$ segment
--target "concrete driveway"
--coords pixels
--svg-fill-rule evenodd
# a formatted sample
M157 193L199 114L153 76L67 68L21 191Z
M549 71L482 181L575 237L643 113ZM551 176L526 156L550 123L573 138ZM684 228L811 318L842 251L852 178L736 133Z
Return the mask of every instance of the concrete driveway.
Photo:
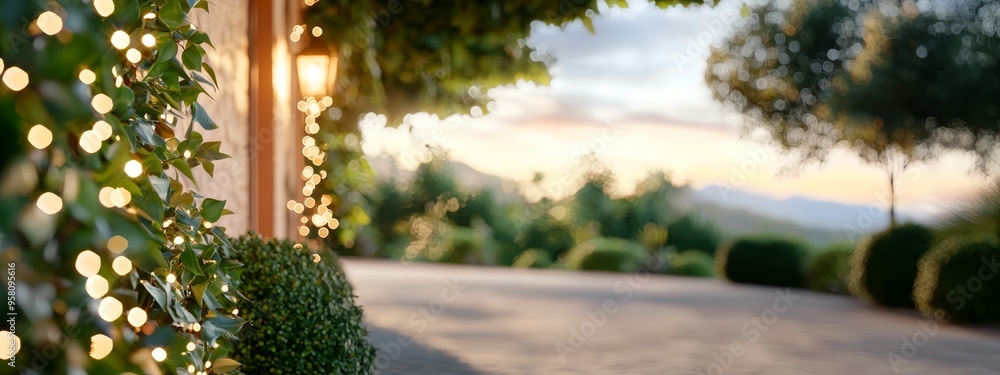
M850 297L775 288L730 284L723 281L651 275L572 272L403 263L382 260L344 259L343 264L364 309L372 341L380 350L377 364L381 374L610 374L633 375L674 374L950 374L1000 374L1000 330L949 326L927 321L912 311L875 308Z

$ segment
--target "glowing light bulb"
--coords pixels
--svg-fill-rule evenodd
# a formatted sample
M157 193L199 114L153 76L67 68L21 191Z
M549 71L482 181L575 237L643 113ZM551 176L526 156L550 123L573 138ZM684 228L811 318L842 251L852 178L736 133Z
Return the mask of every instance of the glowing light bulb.
M91 130L87 130L82 133L79 140L79 144L82 149L87 153L95 153L99 151L102 145L100 138L97 133L96 133Z
M126 59L130 62L134 64L139 62L142 58L142 56L141 52L134 48L130 48L126 53Z
M132 262L127 258L123 256L118 256L120 257L115 258L112 264L112 268L117 275L123 276L128 274L132 269Z
M200 323L196 323L198 322L194 323L192 327L193 331L198 332L202 331L201 330L201 326Z
M107 294L109 289L109 285L108 281L104 278L98 275L95 275L88 277L88 278L85 284L85 289L90 296L95 299L102 297Z
M83 277L90 277L96 275L100 269L101 259L99 255L90 250L85 250L79 254L75 262L75 268Z
M115 8L113 0L94 0L93 4L97 13L103 17L108 17L114 12Z
M125 174L132 178L139 177L143 172L141 163L135 160L130 160L124 164L124 168Z
M321 260L321 256L318 254L312 254L313 259L314 263L319 263Z
M108 250L116 254L119 254L123 252L127 249L129 243L127 239L120 235L116 235L108 240L107 245Z
M47 11L39 15L36 24L42 32L48 35L54 35L63 29L63 19L53 12Z
M103 93L99 93L92 98L91 104L94 110L101 114L105 114L111 111L113 107L113 101L110 97Z
M19 91L25 88L29 82L29 78L26 72L22 69L18 67L9 67L4 73L2 79L5 85L7 85L12 91Z
M96 79L96 74L92 71L88 69L83 69L79 74L79 78L81 82L88 85L94 83Z
M144 46L149 47L153 47L156 45L156 41L155 37L151 34L145 34L141 37L141 41Z
M179 245L183 243L184 241L183 237L179 236L175 236L175 237L173 240L174 244Z
M196 344L192 342L189 342L186 346L186 350L189 351L194 351L196 347Z
M53 134L46 126L39 124L31 128L28 133L28 140L31 145L37 149L43 149L49 146L53 139Z
M166 351L162 348L160 347L156 347L158 348L153 349L151 353L153 359L158 362L162 362L166 359L167 355Z
M116 49L123 50L128 47L131 42L129 35L125 31L119 30L113 33L111 37L111 43Z
M102 120L99 120L93 125L92 130L98 137L101 141L105 141L110 138L113 134L113 130L110 124Z
M45 193L41 194L36 202L36 206L43 212L50 215L53 215L57 213L62 209L63 205L62 200L59 196L55 194L50 192Z
M97 334L91 337L91 343L90 356L95 359L99 360L105 358L112 351L113 347L113 340L109 337L105 335L101 334Z
M313 28L312 31L313 36L318 37L322 35L323 31L319 26L317 26Z
M130 309L127 315L127 320L129 324L136 328L140 327L146 323L147 319L147 312L140 308L136 307L131 309Z
M120 317L123 311L123 306L120 301L113 297L105 297L99 305L98 311L100 317L106 321L111 322Z
M176 276L173 274L171 273L167 275L166 280L167 283L172 283L176 281Z
M229 290L229 289L228 285L222 285L221 290L223 292L228 292Z
M156 18L156 14L151 12L147 13L146 13L143 18L147 20L152 20Z
M21 347L21 342L18 336L8 331L0 331L0 348L4 348L0 352L0 359L4 360L8 360L11 358L11 354L17 354Z

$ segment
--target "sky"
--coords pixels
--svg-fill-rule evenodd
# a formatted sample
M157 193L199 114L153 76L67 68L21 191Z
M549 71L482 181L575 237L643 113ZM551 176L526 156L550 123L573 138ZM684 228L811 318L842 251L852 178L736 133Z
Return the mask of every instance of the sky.
M547 87L524 82L490 91L495 101L490 112L485 116L457 115L441 120L425 114L410 115L399 128L385 126L384 119L370 115L361 125L365 153L370 156L394 156L403 168L413 168L426 157L426 144L446 149L450 158L481 171L527 185L538 171L547 176L541 194L560 196L571 192L580 156L593 152L617 177L619 193L628 193L649 171L669 171L676 182L697 186L716 185L763 194L779 199L794 196L851 204L884 203L888 190L887 176L881 167L866 165L846 150L834 150L826 163L795 168L790 159L762 143L741 135L741 116L727 112L713 98L703 78L710 47L720 42L740 21L741 1L724 0L717 6L656 8L642 1L631 1L628 9L602 7L594 23L596 33L591 33L578 22L563 28L539 25L533 29L528 45L556 56L557 63L549 69L553 78ZM931 216L983 187L987 180L972 172L972 157L948 153L932 163L919 164L911 168L897 187L897 202L902 211L921 216Z

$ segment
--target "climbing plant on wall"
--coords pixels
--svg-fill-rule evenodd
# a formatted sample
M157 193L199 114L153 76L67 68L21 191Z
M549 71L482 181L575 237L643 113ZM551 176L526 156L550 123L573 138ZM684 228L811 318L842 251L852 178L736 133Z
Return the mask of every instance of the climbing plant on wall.
M0 256L9 276L7 312L15 314L0 336L0 356L24 373L87 373L158 372L200 374L238 372L239 363L226 357L230 342L245 321L239 317L238 262L229 259L234 250L217 222L226 213L225 202L190 191L197 168L213 176L216 162L225 158L219 142L206 141L201 133L218 127L198 101L211 95L217 83L212 67L206 61L206 48L213 48L208 35L189 22L188 13L210 10L207 0L88 1L70 0L52 1L28 0L5 2L0 17L0 219Z

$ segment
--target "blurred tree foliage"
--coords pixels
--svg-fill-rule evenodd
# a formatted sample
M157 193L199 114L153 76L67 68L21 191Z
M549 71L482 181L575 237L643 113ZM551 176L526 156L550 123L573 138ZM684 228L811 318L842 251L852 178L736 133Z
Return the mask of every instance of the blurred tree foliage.
M206 49L213 46L208 36L189 22L188 12L210 8L207 1L155 0L138 2L6 1L0 16L0 70L3 74L0 96L0 139L3 143L0 170L0 257L9 268L18 288L11 302L21 347L15 358L19 373L82 373L99 374L181 372L232 373L240 364L226 357L232 340L245 321L237 315L239 263L230 259L235 250L216 221L226 214L225 201L202 196L189 188L197 168L213 176L216 161L226 158L219 142L206 141L200 132L218 128L197 100L215 90L216 80L212 67L204 61Z
M446 116L467 111L469 107L487 103L487 90L495 86L509 84L522 79L544 84L548 82L547 64L553 59L530 50L525 42L535 21L563 26L578 19L592 31L599 0L496 0L459 2L440 0L380 0L372 1L322 0L307 8L305 16L308 27L319 26L323 31L322 40L337 51L340 60L335 105L343 110L345 129L352 129L360 114L371 112L388 115L389 124L395 124L408 113L428 112ZM696 0L653 0L653 4L662 7L703 3ZM609 0L611 6L628 7L626 0Z
M854 1L830 0L811 1L799 0L786 7L772 2L753 8L732 37L712 52L705 77L718 100L747 116L747 131L761 129L780 147L791 152L800 161L821 161L835 145L848 146L866 161L886 166L893 209L896 178L909 164L933 157L936 149L972 150L978 158L980 169L985 171L994 158L1000 115L994 99L1000 94L1000 30L997 26L1000 6L990 1L966 0L917 4L912 1L889 2L872 0Z

